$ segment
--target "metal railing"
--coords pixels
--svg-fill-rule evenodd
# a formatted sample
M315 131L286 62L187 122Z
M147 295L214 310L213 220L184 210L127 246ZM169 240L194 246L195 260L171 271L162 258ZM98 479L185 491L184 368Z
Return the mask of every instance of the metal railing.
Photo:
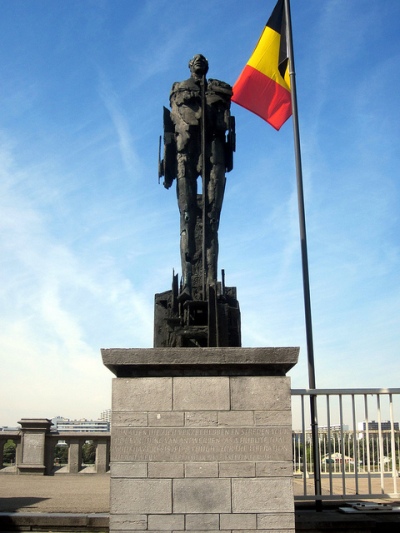
M378 499L399 497L398 488L398 477L400 469L400 438L399 423L395 421L395 411L400 416L400 389L375 389L292 389L292 400L293 426L302 428L293 430L293 456L295 499L300 500ZM318 455L322 494L316 496L314 488L313 444L310 426L310 397L317 397L318 429Z

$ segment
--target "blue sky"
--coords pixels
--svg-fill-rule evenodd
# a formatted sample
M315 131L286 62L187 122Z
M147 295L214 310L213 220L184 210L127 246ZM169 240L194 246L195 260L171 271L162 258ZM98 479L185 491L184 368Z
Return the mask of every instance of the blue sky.
M1 394L0 425L14 425L22 417L96 418L110 403L112 374L102 366L100 347L152 347L154 294L170 288L172 269L180 269L178 215L175 193L157 184L158 137L162 132L162 106L167 104L172 82L188 78L188 59L202 52L210 62L209 76L233 84L250 55L276 0L67 0L0 0L2 15L0 21L0 256L1 260L0 313ZM395 387L399 385L400 311L400 270L399 169L400 3L396 0L292 0L292 11L302 151L317 387ZM225 268L227 285L236 285L242 313L243 346L300 346L300 362L290 373L293 388L308 388L297 198L291 118L278 133L255 115L233 104L237 127L235 167L228 177L221 222L219 268Z

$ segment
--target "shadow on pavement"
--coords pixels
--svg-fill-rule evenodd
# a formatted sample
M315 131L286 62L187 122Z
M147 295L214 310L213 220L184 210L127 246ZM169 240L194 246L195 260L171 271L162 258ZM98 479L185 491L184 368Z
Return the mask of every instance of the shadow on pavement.
M28 497L14 497L6 498L8 497L0 498L0 512L15 512L22 508L31 507L38 503L49 499L50 498Z

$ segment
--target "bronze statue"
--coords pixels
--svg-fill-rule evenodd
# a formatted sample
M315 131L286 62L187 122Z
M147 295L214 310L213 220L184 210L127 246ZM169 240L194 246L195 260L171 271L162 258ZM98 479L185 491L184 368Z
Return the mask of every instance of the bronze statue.
M208 60L199 53L189 61L190 78L173 84L170 94L170 110L164 107L164 157L159 163L159 178L164 176L164 186L169 190L175 178L177 183L177 195L180 218L180 249L182 273L181 283L178 288L178 277L174 273L172 291L157 294L155 304L155 346L240 346L240 314L235 287L225 287L225 281L217 282L218 248L218 231L226 181L225 173L233 169L233 153L235 149L235 122L230 113L232 87L226 83L213 79L207 80Z
M159 174L164 175L164 185L167 189L172 185L173 179L177 178L177 194L180 217L180 240L182 272L182 288L179 299L205 298L206 288L210 285L215 285L217 281L218 239L218 230L226 179L224 174L232 169L234 145L234 119L230 114L231 87L222 81L211 79L207 81L208 61L203 55L197 54L189 62L191 77L184 81L174 83L170 94L171 113L165 110L165 146L163 166ZM202 176L202 194L198 196L198 176Z

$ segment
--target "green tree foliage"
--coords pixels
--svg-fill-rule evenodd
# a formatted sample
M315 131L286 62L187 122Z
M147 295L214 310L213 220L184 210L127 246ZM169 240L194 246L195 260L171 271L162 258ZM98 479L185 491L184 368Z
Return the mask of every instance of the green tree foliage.
M9 440L5 443L4 448L4 457L3 461L5 465L7 465L15 463L16 449L16 445L13 440Z
M63 465L68 463L68 446L64 445L56 445L55 448L54 463L58 465Z
M82 447L82 462L85 464L93 464L95 463L96 453L96 446L93 442L89 441L91 442L86 442Z

